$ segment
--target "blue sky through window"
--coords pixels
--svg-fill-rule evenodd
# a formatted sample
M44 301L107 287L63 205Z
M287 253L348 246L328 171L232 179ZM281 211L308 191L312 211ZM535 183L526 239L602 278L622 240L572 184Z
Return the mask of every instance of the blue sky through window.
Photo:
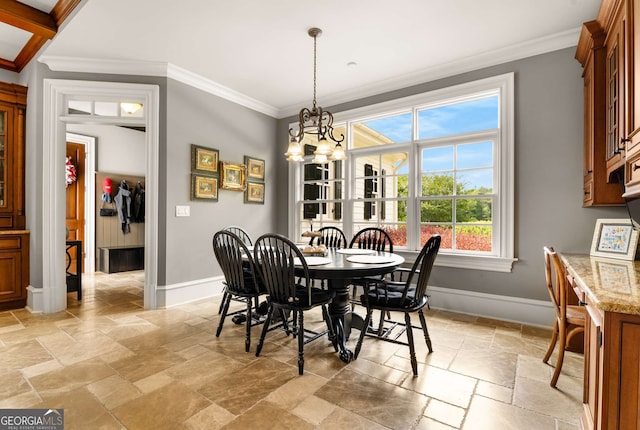
M473 100L421 110L418 113L418 139L432 138L495 129L499 124L499 97L496 95ZM365 125L389 138L394 142L406 142L411 140L412 120L412 113L407 113L363 122ZM482 142L458 146L458 152L456 160L458 169L481 167L491 167L493 162L492 142ZM454 169L453 146L430 148L422 152L422 171L442 171ZM484 175L487 179L480 185L491 188L492 184L488 175ZM404 165L397 173L404 174L408 173L408 166Z
M498 95L479 99L422 110L418 112L418 138L421 139L439 137L477 131L493 129L498 128Z

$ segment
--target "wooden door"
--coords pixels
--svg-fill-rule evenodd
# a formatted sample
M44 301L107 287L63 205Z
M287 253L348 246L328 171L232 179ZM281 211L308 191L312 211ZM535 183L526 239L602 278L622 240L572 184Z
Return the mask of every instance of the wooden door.
M66 192L66 227L69 232L68 240L78 240L83 242L82 251L84 257L84 229L85 221L84 217L85 209L85 200L84 202L85 190L84 181L85 175L85 148L83 144L67 142L66 147L66 156L71 157L71 161L76 169L76 181L67 185ZM69 269L75 273L75 255L70 255L72 263Z

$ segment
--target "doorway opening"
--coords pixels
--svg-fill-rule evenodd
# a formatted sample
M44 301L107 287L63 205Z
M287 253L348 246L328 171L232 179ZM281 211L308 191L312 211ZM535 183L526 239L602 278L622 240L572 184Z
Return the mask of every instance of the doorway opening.
M34 312L54 313L66 309L65 256L66 229L65 222L66 204L64 182L51 178L65 178L66 135L67 124L89 122L94 124L140 126L145 128L145 175L146 184L145 201L144 267L145 271L144 292L144 307L151 310L157 307L158 197L159 141L159 89L158 85L44 79L44 110L43 141L51 143L43 145L43 206L42 237L43 241L42 288L30 288L28 303ZM72 110L71 102L92 102L94 107L105 101L130 101L144 105L143 115L125 119L117 115L78 115L75 104Z

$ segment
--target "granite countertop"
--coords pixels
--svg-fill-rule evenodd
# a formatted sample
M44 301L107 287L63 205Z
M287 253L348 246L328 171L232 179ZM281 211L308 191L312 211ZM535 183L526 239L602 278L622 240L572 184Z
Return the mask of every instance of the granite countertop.
M0 235L10 235L23 234L27 234L31 232L28 230L0 230Z
M586 301L593 304L603 311L637 315L640 315L640 261L628 261L596 257L584 254L572 254L566 253L560 255L568 270L568 274L573 277L578 285L586 292L589 297Z

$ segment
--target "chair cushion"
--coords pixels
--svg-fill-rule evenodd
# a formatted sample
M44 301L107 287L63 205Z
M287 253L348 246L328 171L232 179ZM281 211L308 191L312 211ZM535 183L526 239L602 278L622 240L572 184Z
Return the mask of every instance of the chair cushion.
M307 308L315 306L323 303L327 303L331 301L334 295L332 291L322 289L314 287L311 288L311 302L309 302L309 296L306 288L301 285L296 285L296 297L299 301L299 308Z
M249 268L247 267L243 267L244 280L245 284L245 290L251 291L255 291L254 280L253 282L254 277L253 277ZM266 288L264 284L258 279L258 291L261 293L267 293Z
M373 288L360 298L363 303L369 303L370 306L375 307L403 308L407 307L411 307L414 303L415 288L410 288L408 294L403 301L403 297L404 287L393 285L387 285L386 288L381 287Z

